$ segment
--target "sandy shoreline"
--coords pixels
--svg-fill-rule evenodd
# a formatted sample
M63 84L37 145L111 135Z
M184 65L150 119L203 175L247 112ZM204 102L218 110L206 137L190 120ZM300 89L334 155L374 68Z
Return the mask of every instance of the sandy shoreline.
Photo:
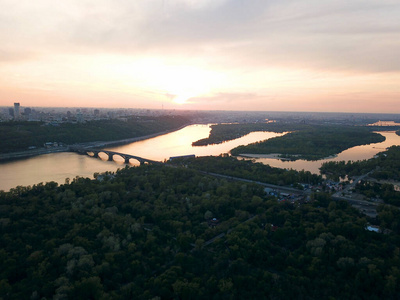
M283 159L279 156L282 154L276 153L273 153L269 154L239 154L239 156L249 158L264 158L279 159Z
M291 155L291 157L290 158L280 157L281 154L279 153L271 153L269 154L240 154L237 156L248 158L260 158L275 159L291 161L298 160L306 160L298 157L301 155ZM324 160L331 159L337 157L337 154L323 158L317 159L315 160Z

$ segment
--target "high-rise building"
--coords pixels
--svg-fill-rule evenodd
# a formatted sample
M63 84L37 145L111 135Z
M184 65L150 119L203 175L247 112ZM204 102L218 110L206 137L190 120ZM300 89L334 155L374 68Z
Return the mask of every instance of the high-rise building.
M19 120L20 118L20 103L14 103L14 120Z
M78 123L83 123L84 121L83 115L81 111L79 109L76 115L76 118Z

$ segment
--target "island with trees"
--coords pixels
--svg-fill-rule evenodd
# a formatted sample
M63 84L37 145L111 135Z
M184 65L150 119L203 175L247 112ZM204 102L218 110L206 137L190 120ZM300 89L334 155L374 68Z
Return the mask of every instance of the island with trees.
M229 140L235 139L255 131L269 131L282 133L287 132L285 135L273 138L248 145L239 146L231 150L230 153L235 156L239 156L243 154L256 154L260 155L273 154L278 154L279 158L294 160L300 159L311 160L316 160L335 155L351 147L373 143L379 143L386 139L378 133L374 132L375 127L361 126L335 125L311 125L300 123L294 123L274 122L272 123L229 124L223 124L213 125L209 137L192 143L195 146L202 146L215 143L217 144Z
M373 143L383 142L386 139L378 133L371 132L368 128L362 127L340 126L317 126L304 130L291 132L283 136L272 138L268 140L244 146L239 146L231 150L232 155L239 155L248 153L253 154L264 154L279 153L281 158L293 160L299 159L312 160L316 160L335 155L351 147Z
M267 131L280 133L311 128L309 125L302 124L297 123L275 122L264 123L263 121L259 123L244 123L222 124L215 124L211 126L209 137L196 141L191 144L194 146L206 146L212 144L219 144L224 142L236 139L246 135L252 132L261 131Z

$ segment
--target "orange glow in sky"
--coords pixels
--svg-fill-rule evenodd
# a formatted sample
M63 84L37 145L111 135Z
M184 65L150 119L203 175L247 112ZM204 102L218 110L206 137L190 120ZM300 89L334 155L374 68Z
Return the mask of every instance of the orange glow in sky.
M365 112L400 113L400 60L397 55L400 51L400 2L390 0L320 1L312 0L298 1L282 0L278 1L182 0L160 0L116 2L109 0L66 1L56 4L51 0L19 1L0 0L2 8L0 23L0 106L10 106L16 101L25 106L70 106L189 109Z

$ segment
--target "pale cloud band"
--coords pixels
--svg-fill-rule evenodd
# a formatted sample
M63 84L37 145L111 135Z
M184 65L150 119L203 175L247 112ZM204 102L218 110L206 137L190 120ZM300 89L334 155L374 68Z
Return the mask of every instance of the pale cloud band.
M16 99L29 105L44 105L63 106L66 98L70 103L85 106L159 107L163 104L172 108L180 107L198 109L311 110L376 111L393 112L393 104L400 100L400 58L400 2L384 0L325 1L207 0L156 0L136 1L118 0L20 1L0 0L1 9L0 16L0 105L10 105ZM353 103L364 103L361 109Z

